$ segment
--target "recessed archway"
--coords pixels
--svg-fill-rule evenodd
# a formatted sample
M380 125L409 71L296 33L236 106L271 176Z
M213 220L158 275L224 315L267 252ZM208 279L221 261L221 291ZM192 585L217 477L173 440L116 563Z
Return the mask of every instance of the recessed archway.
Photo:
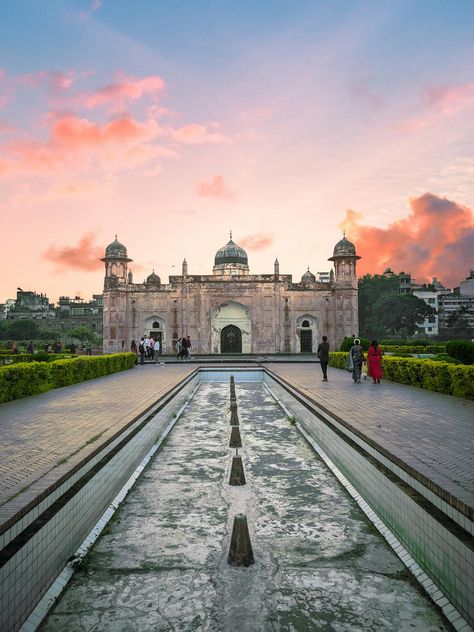
M211 313L211 345L212 353L251 353L251 323L250 310L245 306L239 303L230 301L216 306ZM221 334L225 330L224 335Z

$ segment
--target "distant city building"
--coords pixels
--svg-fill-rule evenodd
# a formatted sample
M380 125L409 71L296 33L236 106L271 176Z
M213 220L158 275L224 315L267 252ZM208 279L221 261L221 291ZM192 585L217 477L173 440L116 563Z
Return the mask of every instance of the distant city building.
M412 278L410 273L401 272L397 275L388 267L383 274L388 277L398 277L400 281L399 290L400 294L413 294L435 309L436 313L425 318L423 322L418 325L420 334L427 336L435 336L444 331L455 328L455 315L462 315L467 329L471 329L474 336L474 270L470 270L470 274L465 280L461 281L459 286L452 290L444 286L437 277L433 277L432 282L427 284L419 284Z
M58 307L56 311L56 325L59 325L60 331L66 333L70 330L80 326L85 326L96 332L102 336L103 316L103 294L95 294L90 301L85 301L79 297L72 298L65 296L59 297Z
M280 274L279 262L275 260L273 273L261 274L250 274L247 253L231 239L215 255L212 275L189 275L187 261L183 260L181 276L169 276L169 283L162 283L160 278L154 271L141 283L134 283L127 266L131 260L128 256L126 247L117 240L108 245L103 260L105 267L104 292L104 352L111 352L121 349L122 345L129 350L132 340L139 341L142 335L149 335L160 341L163 353L174 353L177 340L182 336L191 335L193 352L198 354L243 353L314 352L323 335L327 335L332 348L336 348L344 337L358 332L358 289L356 273L356 262L359 258L353 244L344 237L335 245L333 256L328 259L334 263L335 272L314 274L308 269L302 276L300 282L293 282L291 275Z

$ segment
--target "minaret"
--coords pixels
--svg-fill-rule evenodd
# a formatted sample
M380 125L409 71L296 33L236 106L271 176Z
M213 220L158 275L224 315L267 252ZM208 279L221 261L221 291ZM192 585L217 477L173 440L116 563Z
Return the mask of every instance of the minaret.
M278 277L280 273L279 270L279 263L277 258L276 257L274 264L274 273L275 277Z
M335 276L335 285L342 287L349 287L354 289L358 289L356 270L356 261L361 258L356 253L355 245L346 239L345 232L343 238L335 245L333 255L329 260L334 262Z
M113 289L126 284L128 278L127 269L128 263L132 261L127 255L127 248L117 240L117 235L115 235L115 240L106 247L105 256L101 259L105 264L105 269L104 290Z

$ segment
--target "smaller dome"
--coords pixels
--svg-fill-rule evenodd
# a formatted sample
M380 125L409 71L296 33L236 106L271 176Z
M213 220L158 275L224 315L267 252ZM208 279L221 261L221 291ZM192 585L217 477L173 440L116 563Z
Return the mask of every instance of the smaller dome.
M305 283L312 283L316 282L316 278L314 274L310 272L309 267L308 268L304 275L302 276L301 281Z
M127 250L125 246L117 240L117 234L115 240L106 247L105 254L106 257L127 257Z
M345 234L343 238L336 244L334 248L333 257L350 256L356 256L356 251L355 247L353 243L346 239Z
M145 280L146 285L152 285L156 286L161 284L161 280L159 276L154 271L147 277L146 282Z

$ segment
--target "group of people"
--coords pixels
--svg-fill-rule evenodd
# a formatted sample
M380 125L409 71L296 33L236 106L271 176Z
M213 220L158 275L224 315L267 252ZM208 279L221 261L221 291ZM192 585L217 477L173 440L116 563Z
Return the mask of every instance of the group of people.
M144 364L146 358L153 360L157 363L159 362L160 342L152 337L146 336L142 336L140 341L137 346L136 340L132 340L131 345L131 352L136 353L140 358L140 364Z
M175 347L177 352L177 359L189 360L191 356L191 348L192 346L189 334L187 337L183 337L178 339Z
M382 351L376 339L372 340L367 353L367 358L365 358L363 348L359 339L355 338L349 352L347 364L347 369L351 372L354 383L361 383L361 378L362 374L372 378L374 384L380 384L381 377L383 379L382 364ZM324 382L328 382L327 373L327 369L329 361L329 344L327 340L327 336L323 336L322 341L318 347L317 354L319 358Z

